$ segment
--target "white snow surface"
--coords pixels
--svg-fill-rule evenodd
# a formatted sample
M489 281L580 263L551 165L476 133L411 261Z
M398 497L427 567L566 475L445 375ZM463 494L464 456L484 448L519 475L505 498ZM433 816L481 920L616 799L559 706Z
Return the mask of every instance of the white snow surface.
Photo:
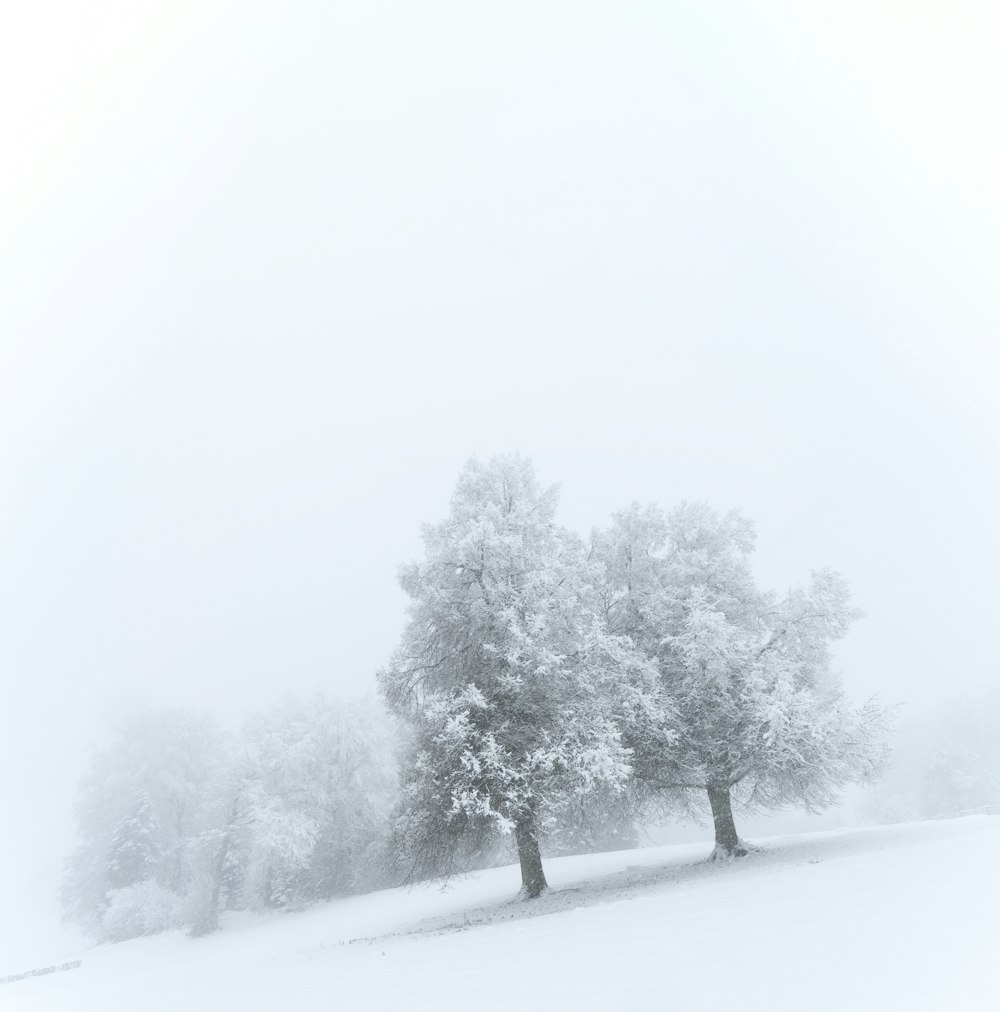
M734 863L710 864L706 845L670 846L547 861L551 893L532 903L514 899L519 882L517 867L505 867L439 884L384 891L289 914L230 916L219 934L194 940L177 933L85 950L81 969L0 985L0 1009L21 1012L212 1012L370 1010L720 1010L943 1010L1000 1010L1000 817L978 817L758 840L763 850ZM0 966L0 974L30 968Z

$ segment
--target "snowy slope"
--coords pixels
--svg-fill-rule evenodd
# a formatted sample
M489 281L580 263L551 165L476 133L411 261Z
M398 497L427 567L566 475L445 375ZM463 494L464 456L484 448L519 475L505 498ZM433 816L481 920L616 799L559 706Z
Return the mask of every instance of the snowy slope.
M686 845L548 861L551 895L533 903L511 902L519 877L512 866L459 880L443 891L434 886L377 893L290 915L232 918L222 933L195 941L176 934L87 950L81 969L0 986L0 1009L26 1012L177 1012L181 1010L441 1010L543 1009L797 1010L1000 1010L1000 818L974 818L771 839L750 859L723 866L704 863L707 846Z

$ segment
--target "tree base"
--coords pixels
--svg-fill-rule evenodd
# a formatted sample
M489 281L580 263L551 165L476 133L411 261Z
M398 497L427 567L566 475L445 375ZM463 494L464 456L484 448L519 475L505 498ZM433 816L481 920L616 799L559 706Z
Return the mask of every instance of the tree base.
M737 858L745 857L754 852L758 852L760 849L740 839L735 847L727 847L717 843L709 857L709 862L716 862L731 861Z
M194 925L188 930L188 938L200 938L219 930L220 927L217 921L214 922L208 921L206 922L200 922Z
M518 901L528 901L539 898L547 893L549 890L547 885L543 885L539 890L530 890L523 885L518 892L516 897Z

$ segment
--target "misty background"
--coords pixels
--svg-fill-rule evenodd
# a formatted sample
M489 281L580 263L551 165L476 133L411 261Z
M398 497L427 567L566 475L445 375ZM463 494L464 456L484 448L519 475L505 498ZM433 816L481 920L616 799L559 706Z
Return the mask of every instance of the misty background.
M397 564L420 553L419 523L441 519L463 461L516 449L532 456L542 482L562 482L561 520L583 534L630 501L706 499L718 509L740 508L758 524L758 581L782 590L825 564L844 572L867 616L836 649L846 688L855 701L876 692L921 720L950 702L988 697L997 680L1000 314L1000 142L994 112L1000 15L986 3L836 3L507 4L491 11L460 4L133 2L19 4L0 41L0 586L2 880L0 948L29 960L58 934L56 889L72 838L72 805L90 744L104 742L117 719L154 706L204 706L229 721L288 692L368 695L403 626Z

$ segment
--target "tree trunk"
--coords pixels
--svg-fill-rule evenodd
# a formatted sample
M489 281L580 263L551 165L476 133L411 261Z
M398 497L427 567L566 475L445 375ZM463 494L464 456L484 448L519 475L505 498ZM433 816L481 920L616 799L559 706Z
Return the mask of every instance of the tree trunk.
M233 832L240 810L240 796L238 792L233 801L231 811L222 831L218 849L215 854L210 866L211 887L206 906L198 923L193 926L190 933L193 938L216 931L219 927L221 897L226 864L233 838Z
M731 804L730 789L728 785L710 785L707 789L714 823L715 843L712 859L717 860L746 856L748 851L738 836L734 822Z
M211 889L206 906L199 921L191 928L190 935L196 937L211 933L219 929L222 881L230 841L228 827L224 834L218 851L212 863L211 876Z
M520 818L515 825L515 839L517 847L522 879L521 895L526 899L536 898L547 889L535 827L534 815L528 814Z

